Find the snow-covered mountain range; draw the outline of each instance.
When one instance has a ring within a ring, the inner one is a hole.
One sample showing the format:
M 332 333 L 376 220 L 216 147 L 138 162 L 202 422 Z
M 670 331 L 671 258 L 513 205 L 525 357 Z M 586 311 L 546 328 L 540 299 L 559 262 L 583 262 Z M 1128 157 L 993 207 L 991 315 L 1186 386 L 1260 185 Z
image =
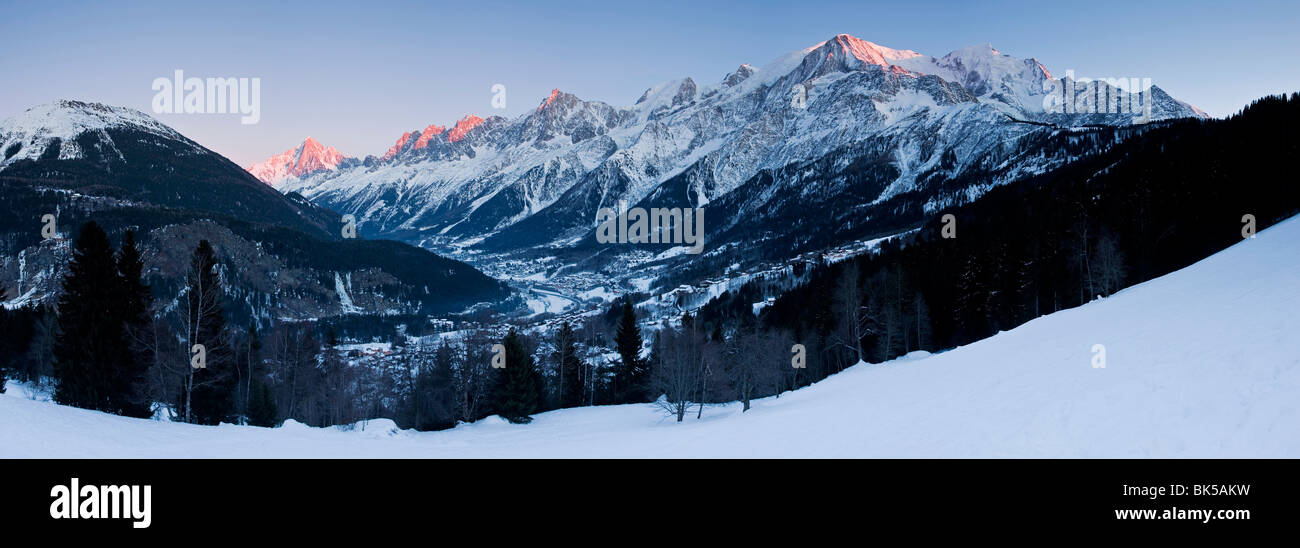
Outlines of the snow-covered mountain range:
M 886 47 L 843 34 L 756 68 L 745 64 L 711 84 L 685 78 L 652 86 L 632 106 L 615 106 L 555 90 L 532 111 L 515 119 L 466 117 L 448 131 L 438 124 L 404 133 L 384 155 L 293 175 L 291 169 L 272 170 L 262 178 L 284 192 L 298 192 L 320 205 L 357 216 L 362 233 L 400 239 L 436 250 L 505 253 L 538 247 L 571 248 L 590 241 L 598 209 L 622 202 L 647 207 L 717 207 L 706 223 L 713 249 L 750 238 L 779 236 L 783 228 L 757 219 L 783 217 L 816 202 L 819 217 L 843 224 L 872 217 L 870 207 L 908 193 L 929 211 L 976 197 L 988 187 L 1068 161 L 1066 156 L 1040 153 L 1013 157 L 1013 148 L 1033 138 L 1083 125 L 1129 125 L 1135 122 L 1134 104 L 1150 111 L 1141 121 L 1205 115 L 1154 86 L 1135 96 L 1108 83 L 1056 79 L 1038 60 L 1014 58 L 985 45 L 958 50 L 938 58 Z

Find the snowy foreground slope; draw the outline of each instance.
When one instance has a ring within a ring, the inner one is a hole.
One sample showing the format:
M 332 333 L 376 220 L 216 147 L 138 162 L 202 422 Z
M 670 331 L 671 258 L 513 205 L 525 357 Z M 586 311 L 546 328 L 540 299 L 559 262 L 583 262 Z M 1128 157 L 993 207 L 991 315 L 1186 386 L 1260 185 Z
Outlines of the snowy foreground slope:
M 980 342 L 932 356 L 913 356 L 880 365 L 860 365 L 814 386 L 757 402 L 750 412 L 742 414 L 738 405 L 706 408 L 703 419 L 677 424 L 646 404 L 564 410 L 537 415 L 530 425 L 510 425 L 496 417 L 443 432 L 394 431 L 391 421 L 370 421 L 363 430 L 312 429 L 295 423 L 276 429 L 233 426 L 205 427 L 125 418 L 32 400 L 19 385 L 0 397 L 0 456 L 13 457 L 1014 457 L 1300 457 L 1300 221 L 1297 217 L 1188 268 L 1082 307 L 1047 316 Z M 1093 345 L 1106 345 L 1106 368 L 1092 367 Z

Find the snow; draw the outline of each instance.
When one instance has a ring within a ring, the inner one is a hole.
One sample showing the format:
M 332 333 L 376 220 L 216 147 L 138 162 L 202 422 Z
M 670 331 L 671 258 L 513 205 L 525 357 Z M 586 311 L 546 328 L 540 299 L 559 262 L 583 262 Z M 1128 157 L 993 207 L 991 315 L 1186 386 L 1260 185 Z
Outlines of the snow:
M 884 116 L 884 126 L 892 125 L 900 119 L 910 115 L 919 110 L 930 108 L 940 108 L 933 97 L 928 94 L 918 90 L 903 90 L 898 93 L 888 100 L 876 101 L 876 108 Z
M 364 342 L 360 343 L 341 344 L 334 347 L 337 351 L 341 352 L 356 351 L 369 354 L 390 352 L 392 347 L 391 343 L 387 342 Z
M 294 423 L 275 429 L 227 425 L 208 427 L 120 417 L 33 400 L 20 384 L 0 397 L 0 456 L 100 458 L 139 457 L 1110 457 L 1300 457 L 1300 337 L 1300 228 L 1299 218 L 1282 223 L 1188 268 L 1080 307 L 1047 316 L 973 344 L 934 355 L 917 353 L 880 365 L 860 364 L 808 388 L 756 401 L 751 411 L 742 414 L 738 403 L 705 408 L 704 419 L 677 423 L 648 404 L 580 408 L 538 414 L 530 425 L 513 425 L 495 417 L 440 432 L 402 431 L 382 419 L 345 427 L 311 428 Z M 1093 347 L 1105 345 L 1105 368 L 1094 367 Z
M 885 66 L 908 59 L 921 57 L 921 54 L 910 50 L 897 50 L 889 48 L 846 34 L 840 34 L 833 39 L 835 43 L 845 54 L 851 55 L 862 62 L 876 65 Z M 822 42 L 822 45 L 830 42 Z
M 1039 129 L 1007 120 L 1046 117 L 1043 101 L 1050 76 L 1037 60 L 1013 58 L 983 44 L 935 58 L 910 50 L 888 48 L 844 34 L 831 39 L 783 56 L 758 69 L 746 65 L 722 81 L 700 85 L 690 78 L 678 78 L 651 87 L 631 106 L 609 105 L 553 90 L 538 109 L 510 119 L 491 117 L 448 151 L 416 152 L 410 141 L 438 133 L 451 142 L 457 131 L 430 124 L 423 132 L 407 132 L 387 154 L 370 164 L 352 163 L 300 177 L 287 177 L 273 185 L 282 192 L 297 191 L 316 203 L 344 213 L 365 214 L 366 230 L 443 252 L 458 253 L 545 210 L 570 218 L 594 218 L 594 209 L 621 200 L 636 204 L 672 178 L 686 173 L 700 206 L 728 194 L 760 172 L 814 160 L 854 146 L 894 148 L 899 174 L 872 203 L 926 186 L 917 178 L 936 167 L 946 151 L 955 153 L 961 167 L 998 145 Z M 729 227 L 758 211 L 790 181 L 773 182 L 746 207 L 714 220 L 714 226 Z M 583 238 L 583 231 L 571 226 L 547 234 L 546 246 L 567 247 Z M 797 83 L 808 91 L 807 108 L 792 108 L 788 91 Z M 589 197 L 590 212 L 560 198 L 570 192 Z M 1157 117 L 1186 111 L 1157 108 Z M 474 215 L 490 202 L 495 209 L 488 215 Z M 878 77 L 882 70 L 908 78 Z
M 642 292 L 646 292 L 650 290 L 651 286 L 655 279 L 654 277 L 635 277 L 627 281 L 635 291 Z
M 23 308 L 29 305 L 37 295 L 36 294 L 38 287 L 33 286 L 29 290 L 13 300 L 9 301 L 0 302 L 0 305 L 4 306 L 7 310 L 15 310 Z
M 560 313 L 572 307 L 575 303 L 570 299 L 556 292 L 535 288 L 530 288 L 528 297 L 525 302 L 534 315 L 546 312 L 556 313 Z
M 346 158 L 333 147 L 326 147 L 309 136 L 302 144 L 250 166 L 246 170 L 260 180 L 269 184 L 278 183 L 289 178 L 298 178 L 319 171 L 333 171 Z
M 618 293 L 605 286 L 598 286 L 578 293 L 578 297 L 583 300 L 598 300 L 604 302 L 611 302 L 618 297 Z
M 130 108 L 108 106 L 103 104 L 64 100 L 33 107 L 0 123 L 0 151 L 7 151 L 18 144 L 22 146 L 12 157 L 0 159 L 0 169 L 19 160 L 40 158 L 46 149 L 56 140 L 61 142 L 59 158 L 63 160 L 81 158 L 83 153 L 74 141 L 79 136 L 88 132 L 96 132 L 103 147 L 111 150 L 120 157 L 120 153 L 106 131 L 111 129 L 128 128 L 188 144 L 197 150 L 197 146 L 174 130 L 142 112 Z
M 335 272 L 335 291 L 340 300 L 341 314 L 357 314 L 363 311 L 354 304 L 349 294 L 345 283 L 339 273 Z
M 913 72 L 936 75 L 950 82 L 956 82 L 973 89 L 981 101 L 1005 108 L 1010 113 L 1026 117 L 1043 112 L 1042 101 L 1046 93 L 1043 83 L 1052 77 L 1045 67 L 1035 59 L 1021 59 L 1000 53 L 990 44 L 981 44 L 954 51 L 939 59 L 919 55 L 899 60 L 897 64 Z

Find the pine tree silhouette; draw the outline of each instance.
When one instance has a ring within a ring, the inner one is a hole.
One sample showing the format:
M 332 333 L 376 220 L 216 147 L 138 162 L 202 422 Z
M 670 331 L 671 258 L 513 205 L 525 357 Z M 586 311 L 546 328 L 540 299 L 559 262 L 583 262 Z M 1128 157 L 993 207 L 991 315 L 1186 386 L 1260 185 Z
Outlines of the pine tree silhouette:
M 616 349 L 621 359 L 615 372 L 613 385 L 615 403 L 643 402 L 645 398 L 644 390 L 648 375 L 647 364 L 640 357 L 642 339 L 634 308 L 629 298 L 625 296 L 615 338 Z
M 91 221 L 83 225 L 73 245 L 73 255 L 63 282 L 63 293 L 58 300 L 59 320 L 54 352 L 57 386 L 53 396 L 57 403 L 110 412 L 120 412 L 114 379 L 130 358 L 123 330 L 120 285 L 116 264 L 106 233 L 97 223 Z
M 532 421 L 530 415 L 538 409 L 542 390 L 542 379 L 532 357 L 528 352 L 516 331 L 512 327 L 503 342 L 506 354 L 505 361 L 506 367 L 499 372 L 496 406 L 497 414 L 514 423 L 527 423 Z
M 149 308 L 152 302 L 151 288 L 142 282 L 143 263 L 142 256 L 136 244 L 133 230 L 124 234 L 123 243 L 116 260 L 119 279 L 115 300 L 121 305 L 116 310 L 120 312 L 120 319 L 125 336 L 122 342 L 128 346 L 120 367 L 110 372 L 109 405 L 114 411 L 127 416 L 144 418 L 151 416 L 151 403 L 143 388 L 149 363 L 147 355 L 135 343 L 149 327 L 151 321 Z

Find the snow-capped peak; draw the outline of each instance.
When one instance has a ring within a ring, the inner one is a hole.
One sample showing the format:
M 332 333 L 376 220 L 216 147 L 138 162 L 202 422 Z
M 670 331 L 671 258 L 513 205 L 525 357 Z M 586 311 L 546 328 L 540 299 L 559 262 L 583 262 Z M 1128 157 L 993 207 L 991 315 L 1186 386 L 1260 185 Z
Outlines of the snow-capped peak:
M 138 110 L 95 103 L 70 100 L 61 100 L 54 102 L 35 106 L 0 123 L 0 166 L 5 166 L 24 159 L 38 159 L 56 141 L 60 143 L 59 159 L 71 159 L 83 157 L 75 139 L 88 132 L 98 132 L 106 147 L 112 148 L 112 143 L 106 132 L 115 129 L 130 129 L 160 136 L 197 146 L 176 131 Z
M 911 74 L 901 65 L 906 61 L 923 57 L 919 53 L 909 50 L 899 50 L 883 46 L 845 34 L 840 34 L 805 51 L 802 57 L 800 79 L 811 79 L 830 74 L 857 71 L 870 67 L 878 67 L 883 70 L 899 74 Z
M 174 138 L 182 138 L 179 133 L 139 110 L 90 102 L 71 100 L 60 100 L 52 103 L 35 106 L 16 116 L 10 118 L 0 125 L 7 133 L 17 131 L 43 132 L 48 135 L 66 138 L 73 138 L 88 130 L 128 127 L 146 130 Z
M 407 145 L 413 133 L 408 131 L 403 133 L 392 147 L 389 148 L 382 157 L 383 160 L 388 160 L 396 156 Z
M 455 142 L 464 138 L 465 134 L 484 122 L 483 118 L 473 115 L 467 115 L 456 123 L 452 130 L 447 133 L 447 140 L 450 142 Z
M 560 91 L 557 87 L 550 92 L 548 97 L 537 107 L 537 111 L 539 112 L 545 107 L 551 104 L 560 95 Z
M 424 149 L 430 146 L 436 138 L 442 137 L 446 143 L 454 143 L 463 139 L 468 132 L 483 123 L 485 119 L 472 115 L 467 115 L 458 121 L 449 130 L 443 125 L 431 124 L 417 132 L 408 131 L 403 133 L 394 144 L 379 159 L 386 162 L 412 151 Z
M 967 88 L 982 101 L 990 103 L 1011 114 L 1028 117 L 1042 112 L 1042 97 L 1045 92 L 1044 83 L 1052 78 L 1047 68 L 1033 58 L 1023 59 L 1004 54 L 990 44 L 984 43 L 955 50 L 941 57 L 919 56 L 898 60 L 897 64 L 915 74 L 934 75 Z
M 307 137 L 302 144 L 273 156 L 266 160 L 249 166 L 247 170 L 260 180 L 269 184 L 276 183 L 289 178 L 295 178 L 321 171 L 333 171 L 346 158 L 333 147 L 327 147 L 311 137 Z
M 846 55 L 850 55 L 866 63 L 884 66 L 895 64 L 900 60 L 921 57 L 920 53 L 910 50 L 899 50 L 886 47 L 846 34 L 840 34 L 822 44 L 831 44 Z
M 949 53 L 946 57 L 992 56 L 996 56 L 1003 55 L 990 43 L 984 43 L 965 47 Z
M 739 84 L 754 74 L 756 70 L 755 68 L 748 64 L 742 64 L 734 71 L 725 76 L 722 82 L 723 87 L 731 87 Z
M 443 133 L 446 127 L 438 125 L 431 124 L 422 131 L 414 146 L 415 149 L 421 149 L 426 147 L 432 138 Z

